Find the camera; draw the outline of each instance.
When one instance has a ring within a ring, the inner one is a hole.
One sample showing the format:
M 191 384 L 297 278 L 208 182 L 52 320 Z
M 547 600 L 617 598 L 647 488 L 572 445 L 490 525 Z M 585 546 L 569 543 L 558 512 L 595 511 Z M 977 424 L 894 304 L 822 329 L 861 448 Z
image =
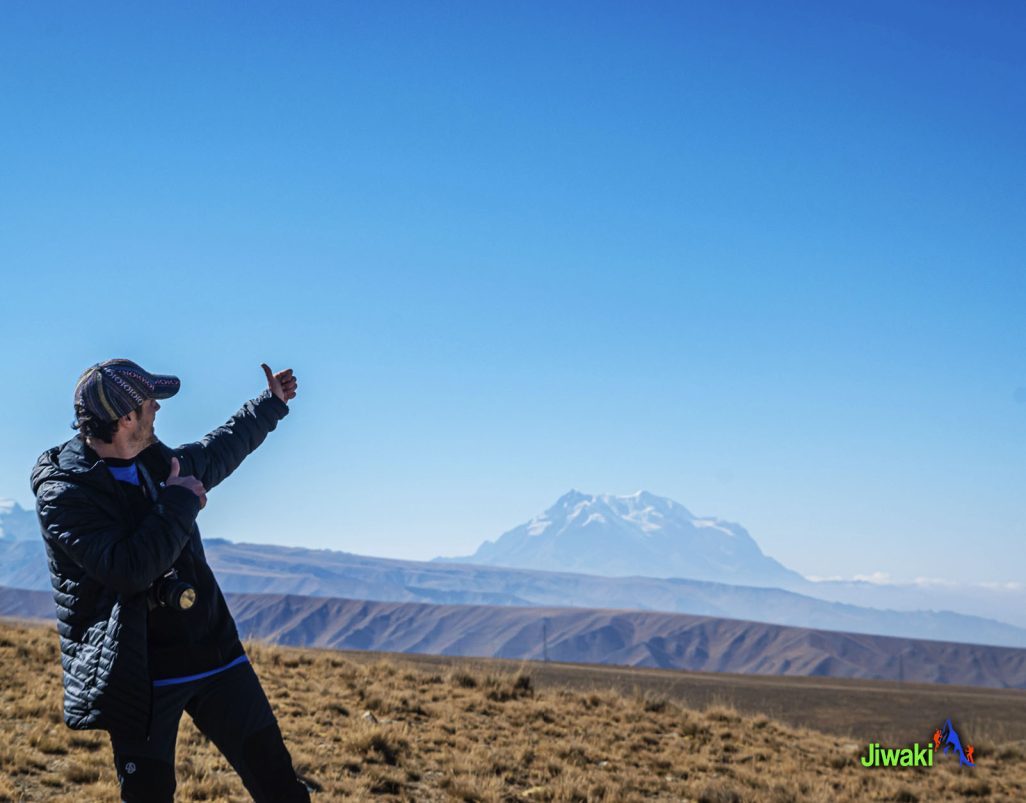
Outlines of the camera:
M 176 570 L 173 568 L 153 582 L 149 594 L 150 608 L 164 607 L 182 611 L 189 610 L 196 602 L 196 592 L 192 585 L 179 578 Z

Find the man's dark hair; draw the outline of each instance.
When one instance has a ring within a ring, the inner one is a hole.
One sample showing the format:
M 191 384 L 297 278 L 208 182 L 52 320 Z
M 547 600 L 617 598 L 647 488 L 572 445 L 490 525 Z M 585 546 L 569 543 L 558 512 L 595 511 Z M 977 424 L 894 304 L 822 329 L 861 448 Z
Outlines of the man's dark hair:
M 97 439 L 107 443 L 112 443 L 113 437 L 117 431 L 119 420 L 106 421 L 99 418 L 80 404 L 75 404 L 76 421 L 71 425 L 73 429 L 77 429 L 83 438 Z M 141 414 L 142 404 L 133 411 L 137 416 Z

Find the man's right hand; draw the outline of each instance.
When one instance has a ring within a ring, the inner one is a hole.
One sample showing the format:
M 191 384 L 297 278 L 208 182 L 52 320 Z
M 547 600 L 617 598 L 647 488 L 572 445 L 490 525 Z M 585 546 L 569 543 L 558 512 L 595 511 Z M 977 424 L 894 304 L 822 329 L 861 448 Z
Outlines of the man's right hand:
M 200 508 L 203 509 L 206 503 L 206 490 L 201 482 L 194 476 L 179 476 L 180 466 L 179 462 L 176 457 L 172 457 L 171 464 L 171 473 L 165 482 L 165 486 L 171 486 L 175 485 L 182 486 L 193 492 L 200 500 Z

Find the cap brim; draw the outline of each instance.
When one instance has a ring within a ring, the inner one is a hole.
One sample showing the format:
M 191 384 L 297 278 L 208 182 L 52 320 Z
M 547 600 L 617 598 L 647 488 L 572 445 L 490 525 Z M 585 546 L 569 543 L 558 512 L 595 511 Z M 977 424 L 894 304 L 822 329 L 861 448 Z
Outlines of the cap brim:
M 181 383 L 179 378 L 171 375 L 151 375 L 154 388 L 153 398 L 160 400 L 172 397 L 178 393 L 180 389 Z

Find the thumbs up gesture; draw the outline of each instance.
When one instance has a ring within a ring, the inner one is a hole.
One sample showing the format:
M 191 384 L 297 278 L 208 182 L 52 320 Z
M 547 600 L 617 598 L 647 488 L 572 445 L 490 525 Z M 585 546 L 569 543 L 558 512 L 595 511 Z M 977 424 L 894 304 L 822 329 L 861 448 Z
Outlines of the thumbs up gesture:
M 291 368 L 276 373 L 272 373 L 271 368 L 266 364 L 260 364 L 263 369 L 268 383 L 268 387 L 272 392 L 276 396 L 282 401 L 286 403 L 296 397 L 298 384 Z
M 200 500 L 200 508 L 205 507 L 206 501 L 206 491 L 202 483 L 195 476 L 180 476 L 180 465 L 177 457 L 172 457 L 171 464 L 171 472 L 164 484 L 167 487 L 177 485 L 185 487 L 196 495 Z

